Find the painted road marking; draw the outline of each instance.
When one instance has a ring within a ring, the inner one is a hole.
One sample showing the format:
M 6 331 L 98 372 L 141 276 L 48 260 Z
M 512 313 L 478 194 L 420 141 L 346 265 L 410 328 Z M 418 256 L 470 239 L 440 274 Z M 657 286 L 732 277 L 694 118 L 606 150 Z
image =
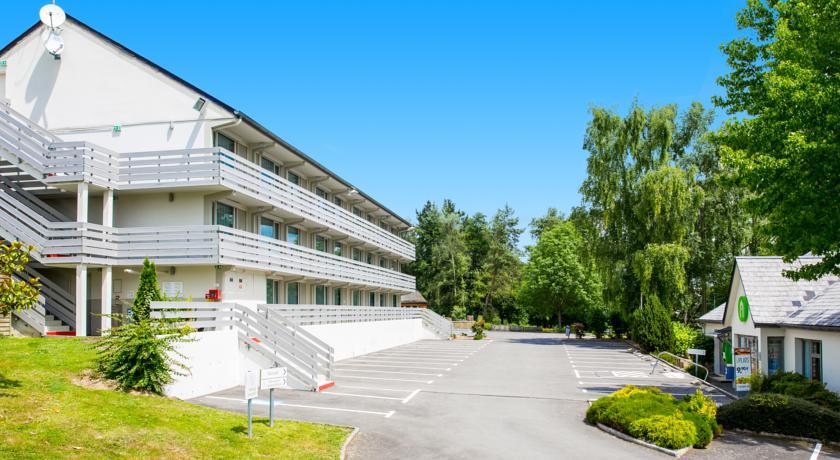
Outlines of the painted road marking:
M 402 404 L 406 404 L 407 403 L 422 390 L 419 389 L 417 389 L 415 390 L 405 398 L 402 400 Z
M 365 395 L 349 393 L 345 393 L 332 391 L 325 391 L 321 394 L 330 395 L 334 395 L 354 397 L 369 398 L 375 399 L 398 400 L 402 400 L 402 398 L 394 397 L 389 397 L 370 395 Z
M 396 411 L 384 412 L 371 411 L 352 409 L 336 408 L 332 407 L 314 406 L 284 403 L 275 401 L 275 406 L 293 407 L 309 409 L 332 411 L 347 412 L 367 414 L 384 416 L 386 418 L 390 418 Z M 214 396 L 207 396 L 208 399 L 215 399 L 239 402 L 246 405 L 248 401 L 237 398 L 233 398 Z M 268 406 L 269 402 L 264 400 L 257 399 L 253 401 L 255 404 Z
M 359 369 L 347 369 L 345 370 L 353 372 L 376 373 L 398 374 L 407 375 L 430 376 L 442 377 L 442 374 L 420 373 L 407 372 L 393 371 L 371 370 Z
M 370 364 L 359 364 L 351 363 L 347 364 L 343 363 L 336 363 L 336 367 L 375 367 L 398 368 L 425 369 L 426 370 L 444 370 L 448 371 L 452 369 L 449 368 L 431 367 L 426 367 L 407 365 L 392 365 Z
M 576 378 L 581 378 L 581 377 L 578 370 L 574 370 L 574 371 Z
M 402 392 L 409 393 L 413 391 L 410 389 L 394 389 L 374 387 L 359 386 L 343 385 L 343 384 L 339 387 L 342 388 L 361 389 L 366 390 L 385 391 Z
M 335 374 L 336 377 L 346 378 L 350 378 L 368 380 L 398 381 L 405 382 L 424 383 L 429 384 L 433 383 L 433 380 L 424 380 L 402 379 L 382 378 L 363 376 L 359 376 L 344 374 L 339 375 Z
M 822 444 L 821 442 L 817 442 L 810 458 L 810 460 L 816 460 L 818 457 L 821 450 Z
M 637 378 L 649 378 L 649 374 L 645 372 L 639 371 L 611 371 L 611 374 L 616 377 Z
M 440 360 L 436 360 L 416 359 L 408 361 L 402 360 L 394 360 L 390 358 L 384 357 L 366 357 L 363 359 L 352 360 L 355 362 L 382 362 L 404 364 L 416 363 L 429 364 L 457 365 L 457 362 L 461 362 L 463 360 L 458 360 L 454 362 Z

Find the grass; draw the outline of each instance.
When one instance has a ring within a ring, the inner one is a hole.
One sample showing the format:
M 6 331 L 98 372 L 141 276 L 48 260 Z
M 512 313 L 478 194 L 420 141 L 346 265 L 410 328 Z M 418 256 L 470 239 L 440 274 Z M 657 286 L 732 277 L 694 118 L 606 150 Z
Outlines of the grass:
M 92 339 L 29 339 L 0 337 L 0 458 L 207 458 L 251 458 L 312 459 L 339 458 L 341 445 L 351 430 L 347 428 L 281 420 L 269 429 L 266 419 L 255 419 L 253 439 L 247 439 L 245 415 L 221 411 L 163 397 L 129 394 L 115 391 L 86 389 L 70 382 L 80 372 L 93 366 Z

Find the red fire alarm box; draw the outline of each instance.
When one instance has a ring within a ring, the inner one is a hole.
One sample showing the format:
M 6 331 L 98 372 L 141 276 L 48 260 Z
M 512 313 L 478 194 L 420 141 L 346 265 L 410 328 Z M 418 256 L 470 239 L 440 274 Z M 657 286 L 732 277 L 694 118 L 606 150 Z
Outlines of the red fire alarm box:
M 219 301 L 221 298 L 220 290 L 218 289 L 210 289 L 205 295 L 205 299 L 209 301 Z

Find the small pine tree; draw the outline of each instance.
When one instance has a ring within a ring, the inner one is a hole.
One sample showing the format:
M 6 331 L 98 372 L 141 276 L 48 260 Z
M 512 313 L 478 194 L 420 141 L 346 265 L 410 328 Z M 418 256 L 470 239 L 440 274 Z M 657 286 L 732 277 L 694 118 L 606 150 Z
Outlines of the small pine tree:
M 645 352 L 660 351 L 667 351 L 673 349 L 674 345 L 674 337 L 671 323 L 671 319 L 668 312 L 662 305 L 659 299 L 656 295 L 651 295 L 646 298 L 646 304 L 635 311 L 632 318 L 632 337 Z
M 139 285 L 136 293 L 133 305 L 133 317 L 134 321 L 148 320 L 150 318 L 151 302 L 164 300 L 158 285 L 155 263 L 150 262 L 147 257 L 144 262 L 140 277 Z

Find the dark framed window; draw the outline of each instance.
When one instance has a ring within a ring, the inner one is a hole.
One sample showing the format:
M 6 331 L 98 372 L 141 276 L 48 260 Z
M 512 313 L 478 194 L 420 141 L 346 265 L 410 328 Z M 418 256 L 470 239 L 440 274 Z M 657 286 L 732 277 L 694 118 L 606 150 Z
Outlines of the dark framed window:
M 300 185 L 300 176 L 295 173 L 291 171 L 287 171 L 287 179 L 291 182 L 296 185 Z
M 216 132 L 216 140 L 215 145 L 222 148 L 226 149 L 232 153 L 236 153 L 236 142 L 232 139 L 228 137 L 221 133 Z
M 259 231 L 260 235 L 276 239 L 278 238 L 278 226 L 275 222 L 270 219 L 264 217 L 260 217 Z
M 215 205 L 216 212 L 215 213 L 215 224 L 232 228 L 235 228 L 236 220 L 236 213 L 234 207 L 220 202 L 216 202 Z
M 337 256 L 342 256 L 343 254 L 343 247 L 342 243 L 338 242 L 334 242 L 333 247 L 333 254 Z
M 328 195 L 326 191 L 318 187 L 316 187 L 315 190 L 316 195 L 321 198 L 326 200 L 328 199 Z
M 341 288 L 333 288 L 333 305 L 342 305 L 342 295 Z
M 287 304 L 296 305 L 299 301 L 299 283 L 287 283 Z
M 326 295 L 327 290 L 326 286 L 322 285 L 315 285 L 315 305 L 325 305 L 327 296 Z
M 299 245 L 301 241 L 300 234 L 299 230 L 295 227 L 289 226 L 287 229 L 287 241 L 292 244 Z
M 375 306 L 376 296 L 374 292 L 371 292 L 370 291 L 368 300 L 369 304 L 367 305 L 371 306 Z
M 361 304 L 361 292 L 358 290 L 353 290 L 352 295 L 352 302 L 353 306 L 360 306 Z

